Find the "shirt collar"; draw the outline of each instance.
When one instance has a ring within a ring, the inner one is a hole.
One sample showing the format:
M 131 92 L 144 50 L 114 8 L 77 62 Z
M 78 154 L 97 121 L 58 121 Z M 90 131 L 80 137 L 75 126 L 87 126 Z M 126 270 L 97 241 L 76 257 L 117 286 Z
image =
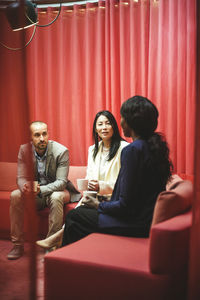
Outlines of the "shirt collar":
M 42 157 L 38 155 L 36 151 L 35 152 L 35 147 L 34 149 L 34 153 L 35 157 L 39 160 L 43 160 L 42 161 L 46 159 L 47 155 L 48 148 L 48 144 L 45 152 L 43 156 Z M 34 146 L 33 145 L 33 147 L 34 147 Z

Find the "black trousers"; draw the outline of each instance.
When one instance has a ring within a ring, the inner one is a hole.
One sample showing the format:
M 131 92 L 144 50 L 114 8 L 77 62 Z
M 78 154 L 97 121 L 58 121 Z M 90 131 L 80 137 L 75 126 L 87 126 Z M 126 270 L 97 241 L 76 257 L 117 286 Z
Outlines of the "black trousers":
M 64 233 L 62 246 L 64 246 L 79 240 L 84 237 L 90 234 L 95 232 L 108 234 L 124 236 L 133 237 L 148 237 L 150 228 L 150 226 L 140 227 L 122 227 L 100 228 L 98 226 L 98 210 L 84 206 L 80 206 L 77 208 L 72 210 L 68 213 L 66 217 Z
M 84 237 L 90 234 L 91 233 L 98 232 L 98 213 L 96 209 L 85 207 L 87 206 L 80 206 L 75 209 L 71 210 L 66 216 L 64 232 L 62 246 L 64 246 L 79 240 Z

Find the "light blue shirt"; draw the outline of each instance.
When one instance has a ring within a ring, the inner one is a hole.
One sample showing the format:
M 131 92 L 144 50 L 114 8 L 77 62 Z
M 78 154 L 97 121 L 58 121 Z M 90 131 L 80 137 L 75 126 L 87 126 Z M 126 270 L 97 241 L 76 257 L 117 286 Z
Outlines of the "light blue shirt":
M 43 156 L 41 157 L 39 156 L 35 150 L 34 149 L 34 153 L 36 158 L 37 163 L 38 179 L 38 183 L 41 185 L 46 185 L 48 183 L 48 179 L 45 173 L 46 166 L 47 152 L 47 148 Z

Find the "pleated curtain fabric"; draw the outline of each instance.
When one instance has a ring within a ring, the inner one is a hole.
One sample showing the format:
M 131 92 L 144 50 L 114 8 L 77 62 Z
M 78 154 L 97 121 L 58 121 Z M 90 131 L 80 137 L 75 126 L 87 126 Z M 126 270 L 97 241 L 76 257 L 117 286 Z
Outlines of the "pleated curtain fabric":
M 97 112 L 104 109 L 112 111 L 120 125 L 120 106 L 128 98 L 137 94 L 147 97 L 155 103 L 159 110 L 159 121 L 158 130 L 165 134 L 168 141 L 174 166 L 174 172 L 190 179 L 195 175 L 196 188 L 199 171 L 199 164 L 195 164 L 194 153 L 199 151 L 199 143 L 195 144 L 196 108 L 196 0 L 107 0 L 83 5 L 63 6 L 58 20 L 49 27 L 37 28 L 33 41 L 22 51 L 10 51 L 0 46 L 0 134 L 1 138 L 0 161 L 17 161 L 17 156 L 19 145 L 29 140 L 29 122 L 35 120 L 41 120 L 49 124 L 50 138 L 67 146 L 70 152 L 70 165 L 86 165 L 88 148 L 92 143 L 92 126 L 94 118 Z M 22 38 L 20 33 L 12 32 L 2 10 L 0 10 L 0 41 L 12 47 L 19 47 L 23 45 L 24 41 L 29 39 L 33 29 L 26 30 L 26 36 Z M 58 7 L 38 8 L 39 24 L 47 24 L 57 15 Z M 199 195 L 196 201 L 199 211 Z
M 43 120 L 49 124 L 50 137 L 67 146 L 70 151 L 70 164 L 75 165 L 87 165 L 87 147 L 92 144 L 92 125 L 95 114 L 100 110 L 107 109 L 113 112 L 119 124 L 120 120 L 120 105 L 128 98 L 137 94 L 149 97 L 157 106 L 160 112 L 158 130 L 164 133 L 168 140 L 175 169 L 174 171 L 187 176 L 193 176 L 194 139 L 195 117 L 195 55 L 196 47 L 195 36 L 196 32 L 195 21 L 195 0 L 176 1 L 172 0 L 139 0 L 121 1 L 111 0 L 94 3 L 88 3 L 84 6 L 76 5 L 69 7 L 63 6 L 61 13 L 57 21 L 49 27 L 37 28 L 34 39 L 26 49 L 26 75 L 28 96 L 27 100 L 31 120 Z M 7 111 L 10 115 L 15 114 L 15 107 L 17 99 L 21 97 L 19 86 L 21 78 L 19 54 L 1 48 L 2 60 L 0 89 L 7 100 Z M 40 24 L 48 24 L 56 15 L 58 8 L 48 7 L 47 9 L 41 8 L 38 12 Z M 10 153 L 0 150 L 0 158 L 7 160 L 15 160 L 18 143 L 16 135 L 14 144 Z M 4 21 L 1 39 L 8 42 L 8 32 L 10 36 L 9 43 L 16 42 L 15 33 L 6 30 L 8 25 Z M 14 143 L 11 138 L 5 136 L 9 145 Z M 7 94 L 7 87 L 12 85 L 12 89 Z M 3 126 L 5 121 L 1 120 Z

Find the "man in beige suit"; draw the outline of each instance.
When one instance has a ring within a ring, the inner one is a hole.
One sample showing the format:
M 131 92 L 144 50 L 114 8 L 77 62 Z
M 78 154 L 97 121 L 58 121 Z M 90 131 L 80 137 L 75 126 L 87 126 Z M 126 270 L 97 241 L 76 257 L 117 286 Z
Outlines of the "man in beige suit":
M 24 250 L 23 225 L 24 196 L 31 192 L 30 176 L 28 176 L 28 166 L 30 163 L 30 150 L 32 147 L 32 151 L 34 170 L 34 180 L 38 181 L 35 193 L 36 205 L 38 210 L 44 209 L 46 207 L 50 207 L 49 220 L 49 228 L 47 236 L 50 236 L 56 232 L 62 227 L 63 221 L 63 205 L 69 201 L 74 202 L 79 200 L 81 196 L 79 192 L 75 188 L 72 183 L 68 180 L 69 164 L 69 156 L 68 149 L 64 146 L 54 141 L 48 140 L 48 131 L 47 124 L 41 121 L 37 121 L 30 124 L 31 138 L 31 148 L 29 144 L 21 145 L 19 150 L 18 159 L 17 183 L 19 189 L 15 190 L 11 193 L 10 202 L 11 237 L 11 240 L 14 246 L 7 256 L 8 259 L 12 260 L 20 258 L 23 254 Z

